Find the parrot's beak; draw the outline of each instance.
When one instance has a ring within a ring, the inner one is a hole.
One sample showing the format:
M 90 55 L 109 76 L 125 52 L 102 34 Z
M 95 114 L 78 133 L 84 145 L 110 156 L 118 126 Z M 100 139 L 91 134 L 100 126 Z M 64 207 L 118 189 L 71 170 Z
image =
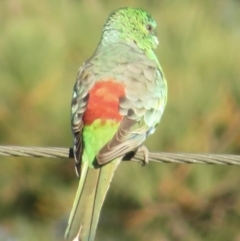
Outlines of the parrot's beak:
M 155 34 L 153 41 L 154 39 L 155 47 L 156 49 L 159 43 L 159 41 L 156 35 Z

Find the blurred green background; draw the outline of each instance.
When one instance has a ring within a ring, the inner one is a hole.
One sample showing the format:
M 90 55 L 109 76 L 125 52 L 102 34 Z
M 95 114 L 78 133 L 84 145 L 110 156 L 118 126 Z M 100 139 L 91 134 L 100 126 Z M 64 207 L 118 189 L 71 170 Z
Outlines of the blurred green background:
M 234 0 L 225 1 L 189 0 L 156 1 L 94 0 L 77 1 L 71 0 L 34 1 L 28 0 L 1 0 L 0 5 L 0 145 L 71 147 L 72 137 L 70 129 L 70 105 L 73 86 L 78 69 L 82 62 L 91 56 L 100 39 L 102 27 L 110 12 L 120 7 L 127 6 L 141 7 L 149 11 L 157 21 L 160 43 L 157 53 L 167 78 L 169 87 L 169 97 L 167 107 L 161 122 L 156 132 L 146 143 L 151 151 L 231 153 L 240 154 L 240 1 Z M 158 164 L 152 163 L 144 168 L 134 162 L 121 163 L 117 171 L 104 205 L 96 238 L 103 241 L 150 241 L 227 240 L 240 241 L 240 168 L 236 166 Z M 67 220 L 72 204 L 77 186 L 77 181 L 72 160 L 65 160 L 4 157 L 0 156 L 0 240 L 62 240 Z

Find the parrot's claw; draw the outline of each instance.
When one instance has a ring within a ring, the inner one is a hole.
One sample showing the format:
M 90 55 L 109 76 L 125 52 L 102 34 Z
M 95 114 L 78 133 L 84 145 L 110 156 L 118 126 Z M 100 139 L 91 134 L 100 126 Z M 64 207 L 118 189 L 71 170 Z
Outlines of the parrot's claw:
M 146 146 L 141 146 L 138 148 L 138 152 L 142 152 L 144 156 L 144 159 L 140 162 L 142 162 L 142 166 L 146 166 L 144 165 L 149 164 L 149 152 Z

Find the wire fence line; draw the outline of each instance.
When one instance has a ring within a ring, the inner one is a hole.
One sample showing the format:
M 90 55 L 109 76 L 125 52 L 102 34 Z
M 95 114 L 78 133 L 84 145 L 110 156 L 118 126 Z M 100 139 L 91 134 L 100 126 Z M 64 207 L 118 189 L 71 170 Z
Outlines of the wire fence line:
M 209 164 L 230 165 L 240 165 L 240 155 L 224 154 L 203 154 L 181 153 L 149 152 L 149 161 L 161 163 L 171 163 L 194 164 Z M 28 157 L 45 158 L 73 158 L 73 153 L 72 148 L 50 147 L 32 147 L 10 146 L 0 146 L 0 156 Z M 123 160 L 129 160 L 133 161 L 142 162 L 144 159 L 143 153 L 139 150 L 132 158 L 132 155 L 126 155 Z

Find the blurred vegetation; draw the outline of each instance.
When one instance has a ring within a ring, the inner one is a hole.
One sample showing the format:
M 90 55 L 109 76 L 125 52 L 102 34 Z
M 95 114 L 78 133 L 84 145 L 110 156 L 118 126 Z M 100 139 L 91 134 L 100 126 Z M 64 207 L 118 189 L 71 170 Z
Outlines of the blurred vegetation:
M 82 62 L 91 56 L 100 38 L 102 26 L 111 11 L 123 6 L 132 6 L 141 7 L 149 11 L 158 23 L 158 32 L 160 43 L 157 53 L 168 80 L 169 90 L 168 104 L 161 123 L 155 134 L 146 143 L 151 151 L 185 152 L 240 153 L 240 1 L 234 0 L 225 1 L 189 0 L 122 1 L 94 0 L 77 1 L 71 0 L 34 1 L 26 0 L 2 0 L 0 7 L 0 144 L 5 145 L 44 146 L 57 146 L 68 147 L 72 145 L 72 138 L 70 128 L 70 101 L 77 71 Z M 176 241 L 199 240 L 240 241 L 240 168 L 236 166 L 178 165 L 151 164 L 144 168 L 134 163 L 123 163 L 117 170 L 103 209 L 96 240 L 135 241 Z M 63 235 L 77 186 L 77 182 L 72 161 L 47 159 L 15 158 L 0 157 L 1 162 L 0 175 L 0 240 L 62 240 Z

